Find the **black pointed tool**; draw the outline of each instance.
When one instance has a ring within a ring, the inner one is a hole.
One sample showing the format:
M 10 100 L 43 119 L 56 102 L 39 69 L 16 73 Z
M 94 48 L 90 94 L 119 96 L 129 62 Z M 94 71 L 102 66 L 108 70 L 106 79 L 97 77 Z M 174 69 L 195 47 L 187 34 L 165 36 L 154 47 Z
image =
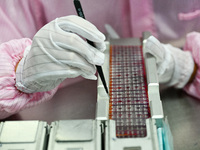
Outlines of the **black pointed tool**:
M 109 95 L 107 86 L 106 81 L 104 77 L 103 71 L 101 66 L 96 65 L 97 71 L 100 77 L 104 87 L 107 94 Z M 74 0 L 74 5 L 76 9 L 78 16 L 84 18 L 85 20 L 85 18 L 82 8 L 81 4 L 79 0 Z M 95 47 L 94 43 L 91 41 L 87 40 L 87 41 L 91 46 Z

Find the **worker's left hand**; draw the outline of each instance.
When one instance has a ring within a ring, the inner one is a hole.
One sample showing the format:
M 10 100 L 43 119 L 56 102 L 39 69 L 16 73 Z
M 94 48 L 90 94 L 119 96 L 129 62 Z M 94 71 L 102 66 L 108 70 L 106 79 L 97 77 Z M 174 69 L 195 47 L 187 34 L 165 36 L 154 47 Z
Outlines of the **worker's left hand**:
M 194 62 L 191 53 L 187 51 L 182 51 L 181 49 L 171 46 L 173 45 L 167 44 L 163 44 L 158 41 L 155 37 L 151 36 L 146 40 L 145 46 L 145 50 L 156 58 L 157 70 L 158 75 L 159 79 L 159 82 L 163 84 L 167 87 L 173 86 L 177 88 L 183 88 L 188 82 L 193 72 L 194 64 Z
M 82 76 L 88 79 L 96 79 L 95 72 L 96 74 L 96 69 L 95 65 L 102 65 L 104 62 L 104 51 L 106 47 L 104 42 L 105 36 L 91 23 L 80 17 L 76 16 L 69 16 L 58 18 L 47 24 L 38 31 L 34 37 L 31 47 L 27 47 L 23 57 L 18 66 L 16 72 L 16 87 L 21 91 L 28 93 L 38 92 L 51 90 L 60 84 L 64 80 L 67 78 L 74 78 L 78 76 Z M 95 47 L 88 44 L 85 39 L 87 39 L 95 43 Z

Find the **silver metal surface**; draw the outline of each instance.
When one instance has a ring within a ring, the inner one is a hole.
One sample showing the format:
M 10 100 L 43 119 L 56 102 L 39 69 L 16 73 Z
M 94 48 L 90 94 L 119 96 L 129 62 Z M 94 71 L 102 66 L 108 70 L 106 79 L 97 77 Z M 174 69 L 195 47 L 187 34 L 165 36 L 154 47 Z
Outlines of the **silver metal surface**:
M 98 121 L 93 120 L 89 119 L 84 119 L 80 120 L 63 120 L 54 122 L 51 124 L 51 128 L 49 140 L 48 150 L 101 150 L 101 131 L 100 124 L 102 124 Z
M 200 148 L 200 100 L 192 97 L 186 94 L 181 90 L 179 90 L 172 88 L 168 89 L 166 89 L 162 91 L 161 92 L 161 98 L 163 105 L 164 113 L 168 118 L 169 125 L 173 135 L 174 143 L 174 150 L 199 150 Z
M 0 125 L 0 149 L 3 150 L 44 150 L 46 146 L 47 135 L 47 131 L 48 125 L 47 126 L 46 122 L 38 121 L 8 121 L 6 122 L 1 122 Z
M 2 129 L 0 136 L 0 142 L 3 143 L 12 143 L 29 142 L 34 142 L 36 139 L 37 130 L 39 123 L 39 121 L 29 121 L 31 122 L 23 121 L 18 122 L 12 121 L 8 122 L 2 123 L 1 129 Z M 23 134 L 22 132 L 23 130 Z
M 155 58 L 151 55 L 147 54 L 144 54 L 145 58 L 145 65 L 147 77 L 148 90 L 149 106 L 150 104 L 151 117 L 155 119 L 158 127 L 162 127 L 162 120 L 164 119 L 163 108 L 162 103 L 160 99 L 159 84 L 157 75 L 157 71 Z
M 94 121 L 92 120 L 61 120 L 59 121 L 58 122 L 58 128 L 55 139 L 57 141 L 61 141 L 59 142 L 66 141 L 89 141 L 93 140 L 94 136 Z
M 157 74 L 156 72 L 157 72 L 155 59 L 154 57 L 150 55 L 146 55 L 145 59 L 146 71 L 147 76 L 148 90 L 149 104 L 150 102 L 151 117 L 157 120 L 160 120 L 164 118 L 162 103 L 160 99 L 159 86 Z M 161 126 L 160 124 L 159 126 Z

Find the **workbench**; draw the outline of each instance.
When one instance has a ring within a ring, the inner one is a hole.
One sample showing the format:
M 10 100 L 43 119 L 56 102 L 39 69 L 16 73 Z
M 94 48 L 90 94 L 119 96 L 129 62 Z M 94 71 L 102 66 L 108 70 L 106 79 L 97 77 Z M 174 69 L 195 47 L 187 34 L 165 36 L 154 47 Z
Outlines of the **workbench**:
M 51 100 L 47 102 L 29 109 L 27 109 L 21 112 L 6 119 L 7 120 L 40 120 L 45 121 L 50 124 L 51 122 L 59 120 L 80 119 L 95 119 L 96 103 L 97 90 L 96 92 L 97 83 L 96 81 L 86 80 L 84 79 L 81 81 L 59 90 Z M 187 95 L 186 93 L 181 90 L 171 89 L 164 90 L 160 92 L 165 116 L 167 116 L 171 131 L 173 135 L 174 143 L 174 150 L 199 150 L 200 148 L 200 100 L 199 100 Z

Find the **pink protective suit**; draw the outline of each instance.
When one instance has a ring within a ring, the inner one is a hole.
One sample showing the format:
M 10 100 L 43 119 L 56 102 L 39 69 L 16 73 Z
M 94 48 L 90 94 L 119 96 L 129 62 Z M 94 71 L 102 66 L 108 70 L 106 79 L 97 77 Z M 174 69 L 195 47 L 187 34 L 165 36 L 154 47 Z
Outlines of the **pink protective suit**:
M 50 21 L 58 17 L 74 14 L 76 14 L 72 0 L 48 0 L 50 1 L 42 0 L 25 0 L 27 1 L 19 0 L 7 0 L 5 1 L 0 1 L 0 42 L 1 44 L 0 49 L 1 53 L 0 58 L 1 63 L 0 68 L 0 119 L 5 118 L 25 108 L 33 106 L 44 101 L 48 100 L 53 96 L 57 89 L 57 88 L 47 92 L 28 94 L 19 92 L 15 87 L 15 69 L 16 65 L 22 57 L 25 47 L 32 44 L 30 40 L 41 27 Z M 121 37 L 141 37 L 143 31 L 149 31 L 160 40 L 164 43 L 183 38 L 188 32 L 200 30 L 199 21 L 199 16 L 200 2 L 197 0 L 186 0 L 180 3 L 180 0 L 168 1 L 144 0 L 81 0 L 82 6 L 85 11 L 85 15 L 88 20 L 97 26 L 99 30 L 105 33 L 104 24 L 108 23 L 118 32 Z M 193 91 L 196 87 L 196 92 L 188 92 L 191 94 L 200 98 L 199 89 L 200 78 L 197 74 L 195 81 L 189 85 L 191 86 L 185 88 L 186 91 Z M 185 47 L 193 53 L 193 46 L 189 45 L 190 41 L 187 41 L 187 46 Z M 199 61 L 195 62 L 200 65 Z M 199 60 L 199 57 L 194 60 Z
M 200 66 L 200 33 L 194 32 L 192 32 L 188 34 L 186 38 L 186 42 L 184 48 L 185 51 L 190 51 L 192 55 L 193 59 L 194 57 L 194 62 L 196 63 L 198 68 L 194 79 L 193 80 L 193 81 L 185 86 L 184 89 L 188 94 L 193 96 L 199 99 L 200 99 L 200 68 L 199 70 Z

